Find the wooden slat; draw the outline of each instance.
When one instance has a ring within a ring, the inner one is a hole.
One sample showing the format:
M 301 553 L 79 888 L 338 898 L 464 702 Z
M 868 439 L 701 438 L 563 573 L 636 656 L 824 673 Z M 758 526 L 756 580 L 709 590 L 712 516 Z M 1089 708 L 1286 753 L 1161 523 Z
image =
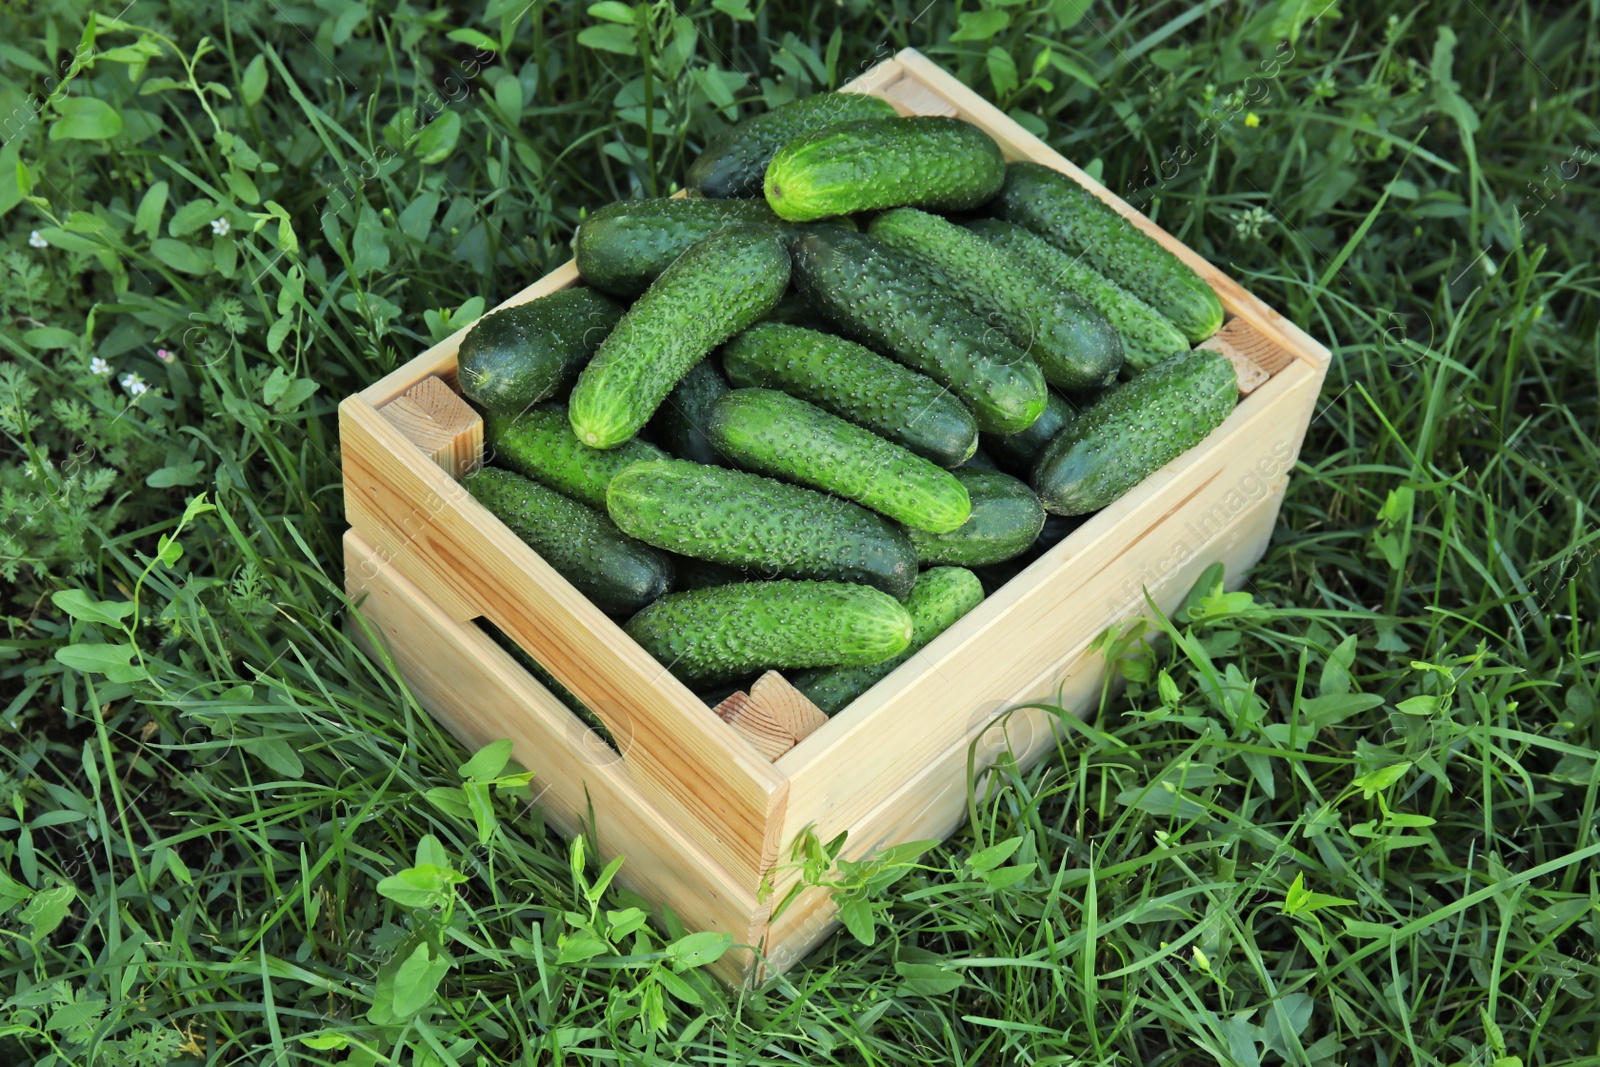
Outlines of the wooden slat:
M 533 551 L 436 466 L 428 462 L 359 396 L 347 399 L 340 408 L 347 516 L 382 561 L 394 566 L 454 615 L 487 617 L 533 655 L 600 717 L 624 746 L 624 757 L 640 787 L 735 878 L 754 890 L 775 847 L 774 840 L 788 785 L 769 760 L 726 724 Z
M 801 740 L 827 722 L 827 716 L 776 671 L 766 671 L 753 685 L 750 692 L 736 692 L 717 705 L 713 711 L 745 736 L 756 748 L 775 760 L 791 749 Z
M 1230 320 L 1211 338 L 1199 347 L 1214 347 L 1235 358 L 1247 360 L 1267 376 L 1275 374 L 1293 361 L 1295 357 L 1291 351 L 1274 340 L 1248 319 L 1241 317 Z
M 990 134 L 1001 146 L 1008 159 L 1026 159 L 1048 166 L 1073 178 L 1189 265 L 1217 292 L 1226 311 L 1245 318 L 1297 358 L 1324 365 L 1330 357 L 1328 350 L 1131 206 L 1015 122 L 989 102 L 913 49 L 904 49 L 896 56 L 910 79 L 919 82 L 926 91 L 954 106 L 961 118 Z
M 632 780 L 625 765 L 610 755 L 608 746 L 477 627 L 453 621 L 393 568 L 382 566 L 357 532 L 349 531 L 344 542 L 348 593 L 361 604 L 347 623 L 352 634 L 376 659 L 392 661 L 417 700 L 471 750 L 502 737 L 512 739 L 514 760 L 535 774 L 531 794 L 555 829 L 568 838 L 592 830 L 604 863 L 619 854 L 626 859 L 617 880 L 673 911 L 692 928 L 730 933 L 738 944 L 754 944 L 769 908 L 727 876 L 703 849 L 660 813 Z M 724 979 L 740 978 L 749 962 L 748 952 L 734 952 L 720 964 Z
M 1272 377 L 1265 369 L 1246 356 L 1224 337 L 1227 326 L 1200 344 L 1197 348 L 1217 351 L 1226 357 L 1233 366 L 1238 380 L 1238 391 L 1241 396 L 1248 396 Z M 1233 322 L 1244 322 L 1241 318 Z
M 956 117 L 958 113 L 956 106 L 934 92 L 921 82 L 910 77 L 899 80 L 880 91 L 881 95 L 897 108 L 902 116 L 935 116 Z
M 431 375 L 379 409 L 384 418 L 425 455 L 453 478 L 459 480 L 482 464 L 484 422 L 481 416 L 437 375 Z

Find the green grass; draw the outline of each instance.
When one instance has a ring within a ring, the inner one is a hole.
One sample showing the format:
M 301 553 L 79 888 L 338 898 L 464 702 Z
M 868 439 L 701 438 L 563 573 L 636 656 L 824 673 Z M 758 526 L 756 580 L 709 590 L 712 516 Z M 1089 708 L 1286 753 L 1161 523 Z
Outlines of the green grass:
M 256 5 L 142 1 L 90 21 L 86 4 L 11 5 L 0 18 L 0 312 L 0 613 L 0 1063 L 526 1065 L 570 1062 L 1179 1064 L 1232 1063 L 1600 1064 L 1600 722 L 1595 695 L 1599 468 L 1594 90 L 1600 59 L 1595 4 L 1140 4 L 865 4 L 650 6 L 635 26 L 620 6 L 477 4 L 472 13 L 337 0 Z M 1030 774 L 1001 774 L 971 800 L 972 824 L 919 859 L 846 874 L 871 885 L 872 945 L 838 935 L 783 980 L 733 995 L 705 980 L 679 930 L 628 927 L 627 903 L 495 779 L 494 754 L 473 763 L 343 631 L 336 402 L 561 260 L 579 212 L 622 196 L 667 191 L 731 105 L 768 106 L 843 79 L 905 43 L 921 47 L 1332 347 L 1336 355 L 1270 551 L 1240 595 L 1199 595 L 1156 649 L 1127 640 L 1129 684 Z M 136 372 L 151 388 L 133 401 L 118 379 Z

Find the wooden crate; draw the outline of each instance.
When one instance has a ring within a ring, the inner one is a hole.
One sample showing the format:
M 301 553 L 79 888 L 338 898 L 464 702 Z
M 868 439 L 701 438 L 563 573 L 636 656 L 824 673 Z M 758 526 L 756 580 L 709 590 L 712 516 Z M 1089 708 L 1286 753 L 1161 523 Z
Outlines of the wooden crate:
M 1234 582 L 1263 555 L 1329 360 L 1324 348 L 921 55 L 909 49 L 858 77 L 848 88 L 883 96 L 903 113 L 956 115 L 990 133 L 1009 157 L 1053 166 L 1088 187 L 1192 266 L 1219 293 L 1229 321 L 1207 345 L 1225 351 L 1240 369 L 1241 403 L 1211 436 L 1086 522 L 879 685 L 827 720 L 775 676 L 716 710 L 702 702 L 462 489 L 457 479 L 481 460 L 482 423 L 454 391 L 459 332 L 348 400 L 340 408 L 347 515 L 347 586 L 361 606 L 352 628 L 392 663 L 423 704 L 470 747 L 509 736 L 553 825 L 564 833 L 593 832 L 603 856 L 626 855 L 622 881 L 696 928 L 728 932 L 752 950 L 730 953 L 719 966 L 726 979 L 789 967 L 832 929 L 835 914 L 827 891 L 808 887 L 774 922 L 771 907 L 796 883 L 787 850 L 807 830 L 826 840 L 848 831 L 847 856 L 863 855 L 898 841 L 948 836 L 963 821 L 969 760 L 980 770 L 1006 750 L 1026 766 L 1054 745 L 1061 726 L 1038 708 L 1000 713 L 1038 699 L 1080 714 L 1095 704 L 1106 668 L 1088 646 L 1109 624 L 1145 611 L 1144 591 L 1170 611 L 1207 564 L 1222 561 Z M 547 668 L 604 722 L 615 749 L 583 723 L 488 636 L 477 620 L 489 621 Z M 577 275 L 570 262 L 506 301 L 515 305 L 574 284 Z

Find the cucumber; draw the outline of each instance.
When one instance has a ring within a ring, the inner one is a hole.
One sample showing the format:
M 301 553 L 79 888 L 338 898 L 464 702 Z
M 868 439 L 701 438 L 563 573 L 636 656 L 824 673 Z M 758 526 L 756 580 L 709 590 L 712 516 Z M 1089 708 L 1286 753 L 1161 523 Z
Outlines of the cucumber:
M 1190 348 L 1187 338 L 1165 315 L 1077 258 L 1064 253 L 1027 228 L 999 219 L 977 219 L 967 222 L 966 227 L 1014 259 L 1019 267 L 1082 297 L 1101 312 L 1120 336 L 1124 352 L 1123 377 L 1131 377 L 1167 357 Z
M 705 438 L 704 430 L 712 404 L 730 389 L 712 358 L 707 358 L 694 366 L 674 387 L 651 420 L 650 426 L 661 446 L 672 456 L 702 464 L 728 465 Z
M 563 290 L 480 318 L 463 339 L 458 352 L 458 379 L 464 396 L 490 412 L 519 412 L 568 386 L 622 317 L 623 307 L 596 290 L 581 287 Z
M 942 535 L 913 530 L 908 532 L 920 564 L 948 564 L 966 567 L 987 566 L 1019 556 L 1031 547 L 1043 528 L 1047 516 L 1037 496 L 1026 484 L 1006 474 L 979 470 L 962 469 L 952 473 L 966 488 L 972 503 L 972 516 L 957 530 Z
M 946 282 L 949 290 L 964 299 L 972 310 L 998 327 L 1036 360 L 1049 384 L 1068 390 L 1100 385 L 1114 378 L 1123 361 L 1122 343 L 1106 318 L 1079 296 L 1051 284 L 1026 269 L 1021 270 L 985 239 L 943 218 L 912 208 L 897 208 L 878 217 L 869 227 L 869 236 L 919 261 Z
M 1044 412 L 1034 424 L 1019 433 L 1010 435 L 984 435 L 982 439 L 984 448 L 1008 469 L 1021 473 L 1025 477 L 1030 473 L 1039 456 L 1055 437 L 1073 417 L 1080 406 L 1051 391 Z
M 792 221 L 805 221 L 909 204 L 941 211 L 965 211 L 982 205 L 997 193 L 1005 179 L 1005 163 L 999 147 L 984 131 L 958 119 L 939 116 L 866 119 L 839 123 L 786 142 L 773 158 L 766 172 L 764 187 L 767 202 L 780 217 Z
M 950 296 L 914 261 L 861 234 L 820 230 L 805 235 L 792 245 L 796 284 L 811 304 L 842 331 L 949 388 L 973 414 L 981 431 L 1013 434 L 1029 426 L 1046 407 L 1046 383 L 1035 362 Z
M 607 516 L 542 485 L 505 470 L 485 466 L 462 482 L 471 495 L 522 539 L 571 584 L 609 615 L 631 615 L 666 592 L 674 577 L 669 561 L 654 549 L 623 534 Z
M 607 486 L 617 472 L 634 463 L 667 458 L 662 450 L 635 438 L 617 449 L 603 450 L 587 447 L 573 434 L 565 406 L 545 403 L 515 416 L 492 414 L 486 416 L 484 429 L 486 461 L 503 466 L 599 511 L 605 511 Z
M 763 323 L 748 328 L 722 347 L 722 362 L 730 382 L 736 387 L 760 387 L 784 390 L 896 443 L 941 466 L 954 467 L 965 461 L 977 447 L 977 426 L 971 415 L 955 397 L 930 379 L 850 341 L 799 326 Z
M 1055 170 L 1028 161 L 1009 164 L 1003 187 L 989 209 L 995 216 L 1025 226 L 1068 255 L 1080 256 L 1090 267 L 1133 293 L 1166 316 L 1195 344 L 1211 336 L 1223 323 L 1224 311 L 1215 291 L 1188 266 L 1079 183 Z
M 779 220 L 764 202 L 696 199 L 679 197 L 617 201 L 582 220 L 572 241 L 579 276 L 593 286 L 628 298 L 643 293 L 655 278 L 692 245 L 731 224 L 776 224 Z
M 797 290 L 791 288 L 763 318 L 763 322 L 797 325 L 815 324 L 817 320 L 817 313 Z
M 670 554 L 675 573 L 674 592 L 733 584 L 751 580 L 752 576 L 739 569 L 687 556 Z
M 781 580 L 741 583 L 666 595 L 630 619 L 623 627 L 629 636 L 673 673 L 691 685 L 701 685 L 765 669 L 874 664 L 902 652 L 910 641 L 913 624 L 905 608 L 892 596 L 870 587 L 836 582 Z
M 1113 502 L 1139 482 L 1192 447 L 1223 422 L 1237 401 L 1237 379 L 1231 363 L 1218 351 L 1199 349 L 1173 356 L 1113 390 L 1071 420 L 1040 457 L 1033 471 L 1032 484 L 1047 509 L 1060 515 L 1088 514 Z
M 957 567 L 937 567 L 922 573 L 904 606 L 911 618 L 912 637 L 905 651 L 877 665 L 815 669 L 799 673 L 792 680 L 792 684 L 809 698 L 817 707 L 830 716 L 841 710 L 889 674 L 981 602 L 984 593 L 978 578 L 970 571 Z
M 852 92 L 824 92 L 792 101 L 738 123 L 714 137 L 690 167 L 686 176 L 687 187 L 706 197 L 762 197 L 763 179 L 773 155 L 788 141 L 822 127 L 849 120 L 895 117 L 894 107 L 882 98 Z
M 908 537 L 889 522 L 867 510 L 814 491 L 753 474 L 675 460 L 633 465 L 611 482 L 607 511 L 615 523 L 626 533 L 660 549 L 747 570 L 754 576 L 820 579 L 871 585 L 899 598 L 909 593 L 916 575 L 916 556 Z
M 963 463 L 956 470 L 977 470 L 1000 471 L 1001 469 L 992 457 L 980 447 Z
M 855 502 L 912 527 L 939 533 L 957 529 L 971 514 L 966 491 L 954 476 L 927 460 L 798 398 L 769 389 L 738 389 L 721 398 L 713 408 L 706 434 L 714 446 L 743 468 L 816 488 Z
M 594 448 L 613 448 L 632 437 L 649 419 L 676 383 L 714 347 L 759 319 L 779 300 L 789 283 L 790 257 L 775 227 L 730 226 L 698 242 L 669 266 L 623 317 L 580 376 L 569 400 L 569 416 L 579 439 Z

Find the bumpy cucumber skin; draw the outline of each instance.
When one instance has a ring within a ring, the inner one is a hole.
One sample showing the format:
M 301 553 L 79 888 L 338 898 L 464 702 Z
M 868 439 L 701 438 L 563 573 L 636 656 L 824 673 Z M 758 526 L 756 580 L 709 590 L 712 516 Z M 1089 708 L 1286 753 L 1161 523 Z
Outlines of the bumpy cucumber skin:
M 1029 356 L 983 322 L 940 288 L 937 280 L 922 270 L 914 261 L 861 234 L 817 230 L 792 243 L 796 286 L 824 316 L 846 333 L 949 388 L 973 414 L 981 431 L 1012 434 L 1030 426 L 1045 408 L 1047 389 L 1042 373 Z
M 554 395 L 571 383 L 624 314 L 623 306 L 593 289 L 579 287 L 563 290 L 529 302 L 495 312 L 475 322 L 458 350 L 458 380 L 466 397 L 490 412 L 517 412 Z
M 985 218 L 968 221 L 966 227 L 1016 261 L 1017 266 L 1082 297 L 1101 312 L 1120 336 L 1125 356 L 1122 377 L 1131 377 L 1165 358 L 1190 348 L 1187 338 L 1170 319 L 1138 297 L 1077 258 L 1063 252 L 1025 227 L 1000 219 Z
M 1021 555 L 1031 547 L 1044 526 L 1046 514 L 1038 498 L 1026 484 L 1006 474 L 979 470 L 962 469 L 952 473 L 967 490 L 972 503 L 972 516 L 959 529 L 945 534 L 931 534 L 914 530 L 908 531 L 920 565 L 938 564 L 977 567 L 995 564 Z
M 1143 479 L 1194 446 L 1225 420 L 1237 401 L 1237 378 L 1231 363 L 1220 352 L 1200 349 L 1173 356 L 1115 389 L 1074 418 L 1041 455 L 1030 481 L 1047 510 L 1063 515 L 1088 514 L 1112 503 Z
M 1045 410 L 1034 424 L 1019 433 L 1010 435 L 985 435 L 981 438 L 984 449 L 998 461 L 997 468 L 1018 472 L 1024 477 L 1028 476 L 1039 456 L 1085 404 L 1076 404 L 1051 391 Z
M 515 416 L 490 413 L 484 423 L 486 460 L 514 471 L 604 513 L 607 485 L 618 472 L 634 463 L 667 458 L 662 450 L 636 438 L 613 450 L 594 449 L 583 444 L 572 431 L 565 406 L 546 403 Z
M 1121 340 L 1103 315 L 1082 298 L 1015 266 L 1001 253 L 981 237 L 945 219 L 913 208 L 900 208 L 882 214 L 869 226 L 869 236 L 919 261 L 945 281 L 949 290 L 963 298 L 976 314 L 997 325 L 1038 363 L 1048 382 L 1065 390 L 1099 386 L 1114 378 L 1124 359 Z
M 695 365 L 673 388 L 652 419 L 650 425 L 662 447 L 672 456 L 702 464 L 728 465 L 706 439 L 704 431 L 712 405 L 730 389 L 717 367 L 714 359 L 708 358 Z
M 677 197 L 618 201 L 597 211 L 581 222 L 572 242 L 579 275 L 589 284 L 621 296 L 633 297 L 643 293 L 658 275 L 692 245 L 727 226 L 741 224 L 778 224 L 777 216 L 762 201 L 693 199 Z
M 814 491 L 753 474 L 675 460 L 631 466 L 610 483 L 607 512 L 624 532 L 660 549 L 749 571 L 754 576 L 816 579 L 870 585 L 901 599 L 910 591 L 916 575 L 916 556 L 908 537 L 888 521 L 863 508 Z
M 658 551 L 623 534 L 606 515 L 509 471 L 487 466 L 464 479 L 463 486 L 481 503 L 587 597 L 609 615 L 631 615 L 661 596 L 672 585 L 673 573 L 669 561 Z
M 956 529 L 970 517 L 970 503 L 965 490 L 951 473 L 889 441 L 788 394 L 769 389 L 740 389 L 731 392 L 716 403 L 706 432 L 713 445 L 745 469 L 813 487 L 857 503 L 914 528 L 940 532 Z
M 981 602 L 984 592 L 979 579 L 970 571 L 957 567 L 936 567 L 922 573 L 905 604 L 913 625 L 911 640 L 905 651 L 879 664 L 861 667 L 832 667 L 799 672 L 791 682 L 820 709 L 830 716 L 841 710 L 889 674 Z
M 687 171 L 686 186 L 706 197 L 762 197 L 763 179 L 772 156 L 789 140 L 837 122 L 896 116 L 895 108 L 882 98 L 857 93 L 827 92 L 801 98 L 745 120 L 714 137 Z
M 805 221 L 908 204 L 946 212 L 974 209 L 992 198 L 1004 182 L 1005 164 L 998 145 L 987 134 L 962 120 L 938 116 L 868 119 L 836 124 L 787 142 L 774 156 L 765 174 L 766 201 L 780 217 L 793 221 Z
M 994 216 L 1025 226 L 1071 256 L 1081 255 L 1092 268 L 1131 291 L 1170 319 L 1192 343 L 1202 342 L 1222 326 L 1224 311 L 1217 295 L 1193 270 L 1085 188 L 1067 176 L 1039 164 L 1022 161 L 1008 164 L 1004 185 L 989 207 Z
M 632 437 L 651 417 L 676 383 L 714 347 L 761 318 L 781 297 L 790 280 L 790 257 L 775 227 L 737 226 L 724 229 L 694 245 L 667 268 L 622 318 L 588 366 L 582 372 L 569 400 L 569 416 L 579 439 L 594 448 L 613 448 Z
M 836 665 L 870 665 L 901 653 L 910 641 L 913 625 L 905 608 L 890 595 L 866 586 L 834 582 L 782 580 L 744 583 L 668 594 L 627 621 L 623 629 L 651 655 L 690 685 L 700 685 L 761 670 Z
M 974 418 L 956 398 L 932 380 L 846 339 L 793 325 L 760 322 L 733 338 L 721 349 L 723 365 L 731 385 L 784 390 L 894 442 L 943 467 L 956 467 L 970 457 L 977 446 L 978 432 Z

